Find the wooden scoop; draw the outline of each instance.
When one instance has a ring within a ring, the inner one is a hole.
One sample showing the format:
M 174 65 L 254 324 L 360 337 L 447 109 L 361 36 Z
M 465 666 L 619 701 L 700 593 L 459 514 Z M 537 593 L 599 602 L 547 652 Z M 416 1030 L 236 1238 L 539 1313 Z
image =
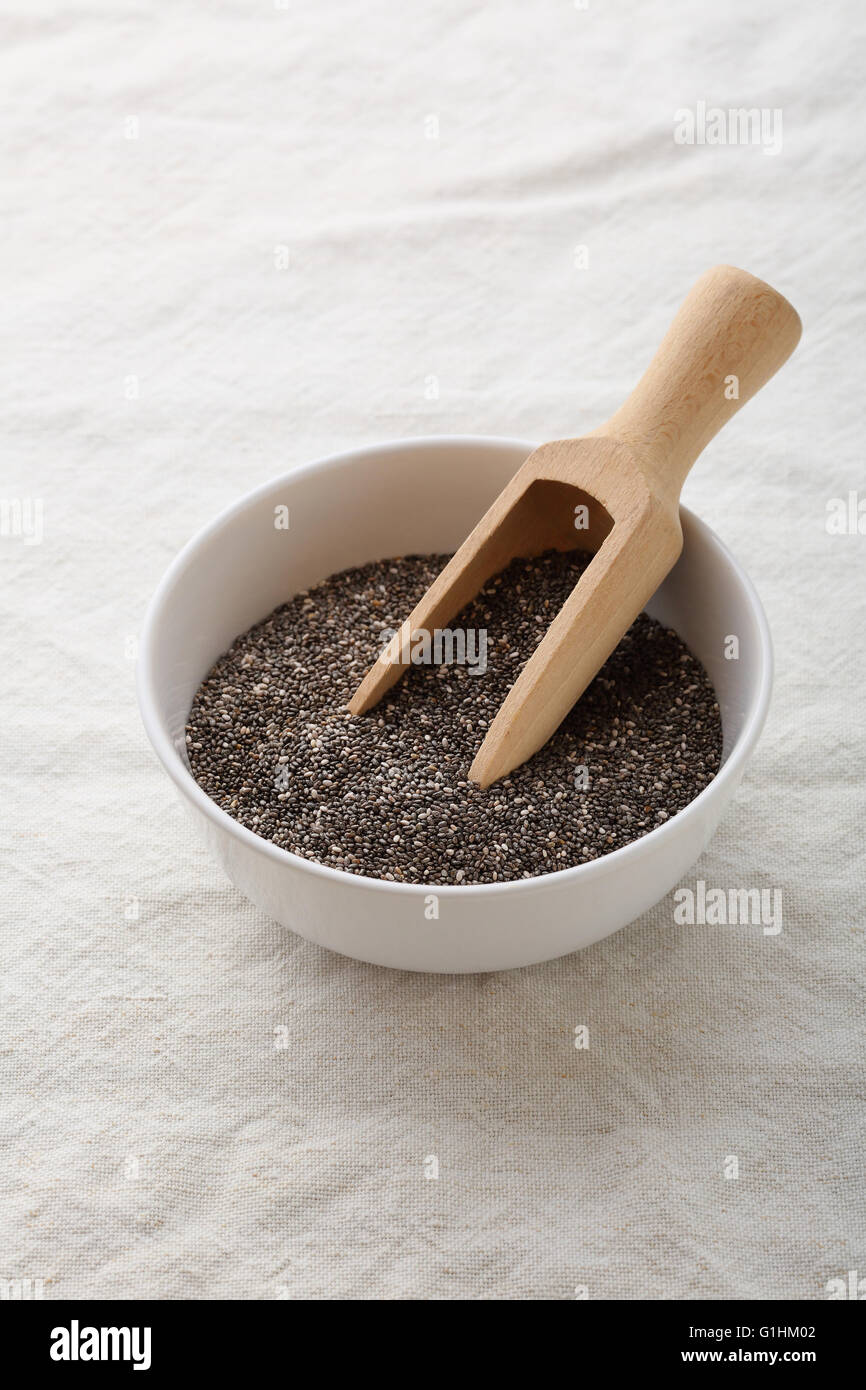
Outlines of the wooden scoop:
M 689 470 L 713 435 L 768 381 L 792 352 L 802 332 L 799 317 L 790 304 L 767 284 L 740 269 L 719 265 L 701 277 L 688 295 L 645 374 L 623 406 L 605 424 L 585 437 L 543 444 L 529 456 L 425 594 L 359 686 L 348 707 L 357 716 L 375 705 L 409 665 L 413 636 L 444 628 L 496 573 L 516 557 L 532 557 L 550 549 L 585 549 L 597 552 L 515 682 L 491 724 L 468 775 L 484 788 L 526 761 L 547 742 L 675 563 L 683 546 L 678 497 Z

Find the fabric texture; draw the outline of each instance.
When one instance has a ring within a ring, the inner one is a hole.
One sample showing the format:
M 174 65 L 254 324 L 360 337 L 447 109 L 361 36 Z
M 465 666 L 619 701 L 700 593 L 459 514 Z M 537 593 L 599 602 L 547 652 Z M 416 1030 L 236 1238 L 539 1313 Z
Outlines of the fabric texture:
M 2 1278 L 41 1281 L 45 1297 L 312 1299 L 821 1299 L 851 1269 L 866 1277 L 863 1130 L 864 535 L 827 531 L 828 503 L 865 487 L 862 434 L 863 8 L 852 0 L 818 6 L 570 3 L 281 4 L 18 3 L 3 18 L 3 585 L 3 735 Z M 675 925 L 673 898 L 585 953 L 508 974 L 453 978 L 394 973 L 329 954 L 282 930 L 239 897 L 197 841 L 141 729 L 134 696 L 135 644 L 149 596 L 179 546 L 237 496 L 289 467 L 340 449 L 406 435 L 474 433 L 549 439 L 593 429 L 626 397 L 694 278 L 722 260 L 770 279 L 802 313 L 804 340 L 792 360 L 706 451 L 683 495 L 743 560 L 767 608 L 778 666 L 770 721 L 733 807 L 685 885 L 780 889 L 783 927 Z M 782 112 L 782 143 L 677 143 L 677 113 L 700 106 Z

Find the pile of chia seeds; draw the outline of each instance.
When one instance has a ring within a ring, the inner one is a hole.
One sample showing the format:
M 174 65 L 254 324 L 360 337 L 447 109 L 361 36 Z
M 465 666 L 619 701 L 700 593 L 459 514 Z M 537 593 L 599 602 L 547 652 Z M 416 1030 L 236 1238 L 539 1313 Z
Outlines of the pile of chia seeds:
M 482 791 L 466 777 L 487 728 L 515 679 L 591 558 L 586 552 L 550 552 L 536 559 L 513 561 L 448 627 L 487 633 L 487 668 L 483 675 L 467 664 L 412 665 L 379 705 L 362 717 L 351 717 L 345 705 L 383 646 L 382 631 L 397 628 L 447 561 L 446 555 L 409 556 L 346 570 L 292 599 L 242 636 L 217 662 L 195 695 L 186 730 L 192 774 L 210 797 L 236 820 L 277 845 L 320 864 L 375 878 L 423 884 L 491 883 L 532 877 L 594 860 L 648 833 L 693 800 L 719 770 L 722 745 L 721 717 L 712 686 L 703 668 L 678 637 L 642 613 L 546 747 L 508 777 Z

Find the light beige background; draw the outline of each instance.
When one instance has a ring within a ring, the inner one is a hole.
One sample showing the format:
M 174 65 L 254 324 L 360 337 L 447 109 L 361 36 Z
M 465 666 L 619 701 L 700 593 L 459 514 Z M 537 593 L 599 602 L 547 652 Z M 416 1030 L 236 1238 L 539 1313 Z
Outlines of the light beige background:
M 604 3 L 390 3 L 18 4 L 2 20 L 2 497 L 43 499 L 43 543 L 0 538 L 5 656 L 0 671 L 3 735 L 2 1276 L 45 1280 L 45 1296 L 454 1299 L 689 1298 L 824 1299 L 828 1280 L 866 1269 L 863 1175 L 864 536 L 826 533 L 827 500 L 866 487 L 863 447 L 863 8 L 852 0 L 815 6 Z M 265 920 L 223 880 L 189 830 L 138 723 L 131 652 L 151 590 L 179 546 L 242 491 L 319 454 L 400 435 L 475 431 L 545 439 L 594 427 L 628 392 L 693 278 L 722 259 L 769 278 L 801 310 L 806 332 L 798 355 L 708 450 L 684 494 L 745 562 L 765 602 L 777 646 L 778 680 L 768 729 L 736 803 L 687 885 L 781 888 L 785 929 L 675 927 L 671 900 L 585 954 L 510 974 L 458 979 L 394 974 L 327 954 Z M 783 150 L 675 145 L 674 111 L 697 104 L 782 110 Z M 589 1050 L 573 1047 L 578 1024 L 590 1028 Z

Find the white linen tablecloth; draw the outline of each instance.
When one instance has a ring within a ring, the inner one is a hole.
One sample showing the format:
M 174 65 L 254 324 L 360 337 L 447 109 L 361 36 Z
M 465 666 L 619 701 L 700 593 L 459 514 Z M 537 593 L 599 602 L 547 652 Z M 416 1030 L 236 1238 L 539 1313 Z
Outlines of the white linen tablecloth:
M 2 20 L 3 635 L 2 1197 L 0 1278 L 41 1280 L 45 1297 L 496 1299 L 827 1298 L 829 1281 L 866 1268 L 863 1174 L 864 535 L 827 532 L 827 502 L 866 488 L 863 459 L 863 10 L 861 5 L 567 3 L 309 3 L 13 3 Z M 225 881 L 193 834 L 141 730 L 134 694 L 135 641 L 150 594 L 178 547 L 240 493 L 309 458 L 367 442 L 426 433 L 498 433 L 542 440 L 592 429 L 626 396 L 694 278 L 722 260 L 772 281 L 801 311 L 806 331 L 794 359 L 706 451 L 684 494 L 744 561 L 767 607 L 779 666 L 771 718 L 735 805 L 686 884 L 780 888 L 784 928 L 675 926 L 672 899 L 586 953 L 510 974 L 451 978 L 392 973 L 328 954 L 266 920 Z M 781 111 L 783 147 L 676 143 L 676 112 L 699 106 Z

